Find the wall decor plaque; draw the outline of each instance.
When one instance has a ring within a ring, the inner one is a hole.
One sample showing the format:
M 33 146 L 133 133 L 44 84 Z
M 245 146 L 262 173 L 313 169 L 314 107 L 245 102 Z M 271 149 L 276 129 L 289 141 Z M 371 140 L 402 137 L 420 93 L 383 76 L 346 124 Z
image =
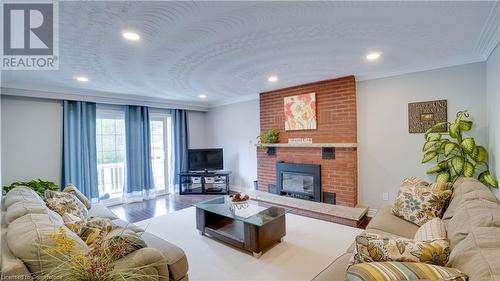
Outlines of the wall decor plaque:
M 447 121 L 447 100 L 437 100 L 433 101 L 410 103 L 408 105 L 408 117 L 409 133 L 423 133 L 427 130 L 434 125 L 438 123 Z M 434 132 L 447 132 L 447 124 L 440 129 Z

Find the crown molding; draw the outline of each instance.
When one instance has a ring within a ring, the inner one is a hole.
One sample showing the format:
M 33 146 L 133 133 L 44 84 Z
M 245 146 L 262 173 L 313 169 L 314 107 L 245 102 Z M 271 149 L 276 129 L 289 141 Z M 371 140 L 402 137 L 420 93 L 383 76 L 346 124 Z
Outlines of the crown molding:
M 1 95 L 3 95 L 49 99 L 62 100 L 75 100 L 93 102 L 106 104 L 125 105 L 133 105 L 146 106 L 155 108 L 176 109 L 181 109 L 205 112 L 209 110 L 208 106 L 204 104 L 163 99 L 141 96 L 131 95 L 109 92 L 93 91 L 77 89 L 68 89 L 68 90 L 44 88 L 27 86 L 21 86 L 10 83 L 1 87 Z
M 230 98 L 214 102 L 210 103 L 209 106 L 211 108 L 219 107 L 222 106 L 227 105 L 244 102 L 255 100 L 259 99 L 259 94 L 249 94 L 251 95 L 239 96 L 241 97 Z
M 488 17 L 485 22 L 475 47 L 474 48 L 474 52 L 480 56 L 483 60 L 487 60 L 489 56 L 495 48 L 500 42 L 500 2 L 494 2 L 493 6 Z
M 365 75 L 361 74 L 359 75 L 355 75 L 356 79 L 356 82 L 360 82 L 365 81 L 381 79 L 394 77 L 403 75 L 414 74 L 422 72 L 430 71 L 449 68 L 456 67 L 477 63 L 481 63 L 485 61 L 485 59 L 479 58 L 472 58 L 468 59 L 465 59 L 461 61 L 456 63 L 442 64 L 436 64 L 415 68 L 411 70 L 405 70 L 382 73 L 377 75 Z

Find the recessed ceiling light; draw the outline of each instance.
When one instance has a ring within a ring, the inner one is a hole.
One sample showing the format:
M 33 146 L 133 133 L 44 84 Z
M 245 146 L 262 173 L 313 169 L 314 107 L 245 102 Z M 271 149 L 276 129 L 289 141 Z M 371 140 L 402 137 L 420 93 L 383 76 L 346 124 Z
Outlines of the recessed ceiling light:
M 86 77 L 82 76 L 77 76 L 76 79 L 78 81 L 83 82 L 87 82 L 90 80 Z
M 269 82 L 274 82 L 278 81 L 278 77 L 276 76 L 270 76 L 268 79 Z
M 204 99 L 207 98 L 207 95 L 204 94 L 200 94 L 199 97 L 200 98 Z
M 125 39 L 133 41 L 137 41 L 140 40 L 140 35 L 134 32 L 128 31 L 124 31 L 123 30 L 122 35 Z
M 369 60 L 375 60 L 379 59 L 382 53 L 380 52 L 375 52 L 371 53 L 370 52 L 367 56 L 366 54 L 366 59 Z

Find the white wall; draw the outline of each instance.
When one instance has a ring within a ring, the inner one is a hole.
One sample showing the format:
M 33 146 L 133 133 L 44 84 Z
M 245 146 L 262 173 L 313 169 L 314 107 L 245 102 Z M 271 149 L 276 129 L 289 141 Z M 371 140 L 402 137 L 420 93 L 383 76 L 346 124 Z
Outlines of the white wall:
M 1 157 L 2 153 L 1 154 L 2 148 L 2 143 L 1 138 L 2 140 L 1 122 L 2 118 L 1 117 L 2 113 L 1 106 L 1 97 L 2 91 L 0 87 L 0 198 L 2 197 L 3 191 L 2 173 Z M 1 73 L 0 75 L 0 82 L 1 80 Z M 0 207 L 1 205 L 1 200 L 0 202 Z M 1 218 L 0 220 L 1 222 Z
M 207 140 L 206 145 L 209 147 L 221 147 L 224 151 L 224 168 L 233 172 L 231 179 L 231 184 L 238 187 L 248 188 L 253 186 L 253 181 L 257 179 L 257 172 L 256 137 L 260 133 L 259 124 L 259 100 L 250 101 L 222 106 L 211 109 L 206 115 L 206 128 Z
M 206 148 L 206 126 L 205 122 L 206 112 L 188 111 L 188 123 L 189 145 L 190 148 Z
M 357 87 L 358 121 L 358 167 L 359 179 L 358 186 L 359 204 L 377 208 L 384 204 L 391 203 L 397 194 L 401 179 L 408 176 L 415 176 L 427 178 L 425 171 L 431 164 L 421 164 L 423 138 L 423 134 L 408 134 L 408 103 L 444 99 L 448 100 L 448 120 L 453 120 L 456 112 L 467 108 L 475 123 L 472 133 L 478 143 L 487 145 L 486 90 L 486 72 L 485 63 L 471 64 L 380 79 L 358 82 Z M 389 202 L 382 201 L 382 192 L 389 192 Z
M 61 179 L 62 123 L 62 102 L 53 100 L 38 99 L 2 96 L 1 108 L 2 150 L 1 160 L 2 162 L 2 179 L 4 184 L 9 184 L 14 181 L 23 180 L 29 180 L 39 178 L 59 183 Z
M 499 44 L 489 57 L 487 61 L 487 65 L 486 70 L 487 74 L 487 113 L 489 129 L 489 157 L 490 169 L 498 179 L 500 176 L 500 122 L 500 116 L 499 112 L 500 108 L 500 46 Z M 500 193 L 498 189 L 495 192 L 500 199 Z

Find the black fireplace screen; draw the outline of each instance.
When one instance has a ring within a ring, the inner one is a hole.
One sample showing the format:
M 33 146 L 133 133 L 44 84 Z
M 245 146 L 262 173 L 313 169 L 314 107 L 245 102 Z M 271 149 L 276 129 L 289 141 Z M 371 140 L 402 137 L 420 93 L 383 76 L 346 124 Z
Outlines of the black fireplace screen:
M 289 172 L 283 172 L 282 177 L 282 191 L 288 191 L 300 193 L 304 193 L 314 195 L 314 176 L 308 174 Z
M 320 202 L 321 200 L 320 192 L 321 190 L 320 165 L 310 164 L 300 164 L 296 163 L 276 162 L 276 177 L 277 193 L 282 195 L 305 199 Z

